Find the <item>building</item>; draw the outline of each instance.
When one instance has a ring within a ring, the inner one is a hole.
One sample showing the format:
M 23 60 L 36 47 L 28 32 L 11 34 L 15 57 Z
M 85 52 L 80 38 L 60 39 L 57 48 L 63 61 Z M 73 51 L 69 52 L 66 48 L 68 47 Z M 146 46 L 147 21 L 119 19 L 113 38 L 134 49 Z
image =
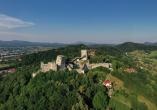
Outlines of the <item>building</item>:
M 16 68 L 9 68 L 8 71 L 8 73 L 15 73 L 16 72 Z
M 131 73 L 135 73 L 136 71 L 136 69 L 132 68 L 128 68 L 124 69 L 124 72 Z
M 112 82 L 109 80 L 105 80 L 103 83 L 103 85 L 107 88 L 108 92 L 107 92 L 109 97 L 111 98 L 113 93 L 113 91 Z
M 103 83 L 103 85 L 107 88 L 111 88 L 112 86 L 112 84 L 110 80 L 105 80 Z
M 16 68 L 12 67 L 7 67 L 3 69 L 0 69 L 0 76 L 7 75 L 5 74 L 15 73 L 16 72 Z

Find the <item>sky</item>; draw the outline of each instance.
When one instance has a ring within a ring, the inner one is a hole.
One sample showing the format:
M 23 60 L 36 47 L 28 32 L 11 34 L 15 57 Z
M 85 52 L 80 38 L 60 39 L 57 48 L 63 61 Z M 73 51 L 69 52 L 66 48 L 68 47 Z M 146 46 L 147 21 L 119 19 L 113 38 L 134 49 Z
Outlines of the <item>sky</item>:
M 0 0 L 0 40 L 21 40 L 37 42 L 45 42 L 72 43 L 80 41 L 84 42 L 105 43 L 111 43 L 134 42 L 157 42 L 157 0 Z

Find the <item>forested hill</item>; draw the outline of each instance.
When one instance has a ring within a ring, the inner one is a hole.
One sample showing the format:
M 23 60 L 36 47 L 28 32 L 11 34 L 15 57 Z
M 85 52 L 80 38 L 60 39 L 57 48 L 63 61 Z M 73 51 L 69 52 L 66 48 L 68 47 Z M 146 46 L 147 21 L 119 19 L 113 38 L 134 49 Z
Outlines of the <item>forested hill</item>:
M 67 47 L 64 49 L 71 48 L 72 50 L 72 46 L 76 47 L 75 50 L 78 46 L 83 45 L 87 47 L 94 48 L 99 48 L 114 49 L 114 50 L 118 49 L 120 51 L 126 51 L 124 52 L 128 51 L 141 50 L 156 50 L 157 48 L 157 47 L 156 43 L 140 43 L 126 42 L 121 44 L 115 45 L 117 44 L 103 44 L 91 43 L 81 42 L 78 44 L 77 42 L 72 44 L 55 43 L 37 42 L 21 41 L 17 40 L 9 41 L 1 41 L 0 39 L 0 47 L 20 47 L 35 46 L 50 47 L 56 48 Z
M 130 43 L 126 43 L 118 45 L 100 45 L 96 46 L 76 45 L 71 45 L 60 48 L 50 50 L 32 54 L 28 55 L 22 57 L 22 61 L 17 65 L 17 71 L 4 77 L 0 77 L 0 110 L 59 110 L 105 110 L 111 108 L 114 110 L 157 110 L 157 86 L 156 88 L 157 80 L 157 51 L 157 47 L 142 44 Z M 91 49 L 96 51 L 95 55 L 90 57 L 90 63 L 112 63 L 113 72 L 107 69 L 102 67 L 93 69 L 89 71 L 85 74 L 80 75 L 75 71 L 50 71 L 45 74 L 41 73 L 34 78 L 31 76 L 33 72 L 39 71 L 40 61 L 48 62 L 56 59 L 56 55 L 64 55 L 67 59 L 76 57 L 80 56 L 80 49 Z M 108 90 L 103 86 L 102 82 L 107 79 L 111 80 L 113 83 L 113 94 L 111 98 L 108 97 Z M 128 52 L 128 55 L 123 53 Z M 144 52 L 147 51 L 148 53 Z
M 157 50 L 157 46 L 153 45 L 148 45 L 140 43 L 127 42 L 122 44 L 116 45 L 116 49 L 117 48 L 120 50 L 128 52 L 127 51 L 141 50 L 147 50 L 147 51 L 151 50 L 149 51 L 153 50 Z
M 151 43 L 153 42 L 146 42 L 143 44 L 148 45 L 152 45 L 157 46 L 157 42 Z
M 129 43 L 125 43 L 117 45 L 99 45 L 87 46 L 83 44 L 77 45 L 70 45 L 63 47 L 46 51 L 32 54 L 28 55 L 22 57 L 23 61 L 22 63 L 25 65 L 35 64 L 39 64 L 41 61 L 45 61 L 45 62 L 53 60 L 56 58 L 56 55 L 60 55 L 60 54 L 64 55 L 68 58 L 72 58 L 80 56 L 80 50 L 83 49 L 95 49 L 96 51 L 96 57 L 98 57 L 109 55 L 118 57 L 123 56 L 123 55 L 125 52 L 129 52 L 137 50 L 143 50 L 147 52 L 148 52 L 152 51 L 157 50 L 157 46 L 146 45 L 142 44 L 127 42 Z M 103 57 L 101 59 L 102 61 Z M 101 58 L 97 58 L 99 59 Z
M 22 47 L 33 46 L 37 46 L 50 47 L 61 47 L 65 46 L 65 44 L 59 43 L 50 43 L 36 42 L 22 41 L 16 40 L 12 40 L 14 41 L 0 41 L 0 47 Z

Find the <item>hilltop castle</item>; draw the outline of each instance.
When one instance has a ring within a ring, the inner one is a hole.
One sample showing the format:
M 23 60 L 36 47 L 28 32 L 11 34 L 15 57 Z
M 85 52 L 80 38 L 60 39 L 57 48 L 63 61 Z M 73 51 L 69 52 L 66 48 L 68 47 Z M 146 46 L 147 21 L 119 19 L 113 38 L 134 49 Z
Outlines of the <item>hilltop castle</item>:
M 112 64 L 110 63 L 96 63 L 90 64 L 89 61 L 89 56 L 93 56 L 95 55 L 95 51 L 91 50 L 81 50 L 81 57 L 76 57 L 70 61 L 68 61 L 64 58 L 66 57 L 62 55 L 58 55 L 55 62 L 49 62 L 46 64 L 45 65 L 42 61 L 40 67 L 41 69 L 37 72 L 32 74 L 33 78 L 34 77 L 40 72 L 45 72 L 43 73 L 50 71 L 50 70 L 57 71 L 62 70 L 66 70 L 66 69 L 70 71 L 75 70 L 79 73 L 82 74 L 86 73 L 89 70 L 97 67 L 101 67 L 99 66 L 109 68 L 111 71 L 112 69 Z

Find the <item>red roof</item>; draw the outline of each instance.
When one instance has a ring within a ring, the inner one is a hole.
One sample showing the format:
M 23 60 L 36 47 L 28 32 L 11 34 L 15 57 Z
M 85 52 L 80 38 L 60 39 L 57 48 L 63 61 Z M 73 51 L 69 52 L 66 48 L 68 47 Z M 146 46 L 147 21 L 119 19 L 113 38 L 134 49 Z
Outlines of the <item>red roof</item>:
M 8 68 L 8 72 L 16 72 L 16 69 L 14 68 L 10 68 L 9 70 Z
M 111 81 L 109 80 L 105 80 L 103 83 L 104 86 L 111 86 Z
M 103 83 L 105 84 L 110 83 L 112 82 L 109 80 L 105 80 Z

